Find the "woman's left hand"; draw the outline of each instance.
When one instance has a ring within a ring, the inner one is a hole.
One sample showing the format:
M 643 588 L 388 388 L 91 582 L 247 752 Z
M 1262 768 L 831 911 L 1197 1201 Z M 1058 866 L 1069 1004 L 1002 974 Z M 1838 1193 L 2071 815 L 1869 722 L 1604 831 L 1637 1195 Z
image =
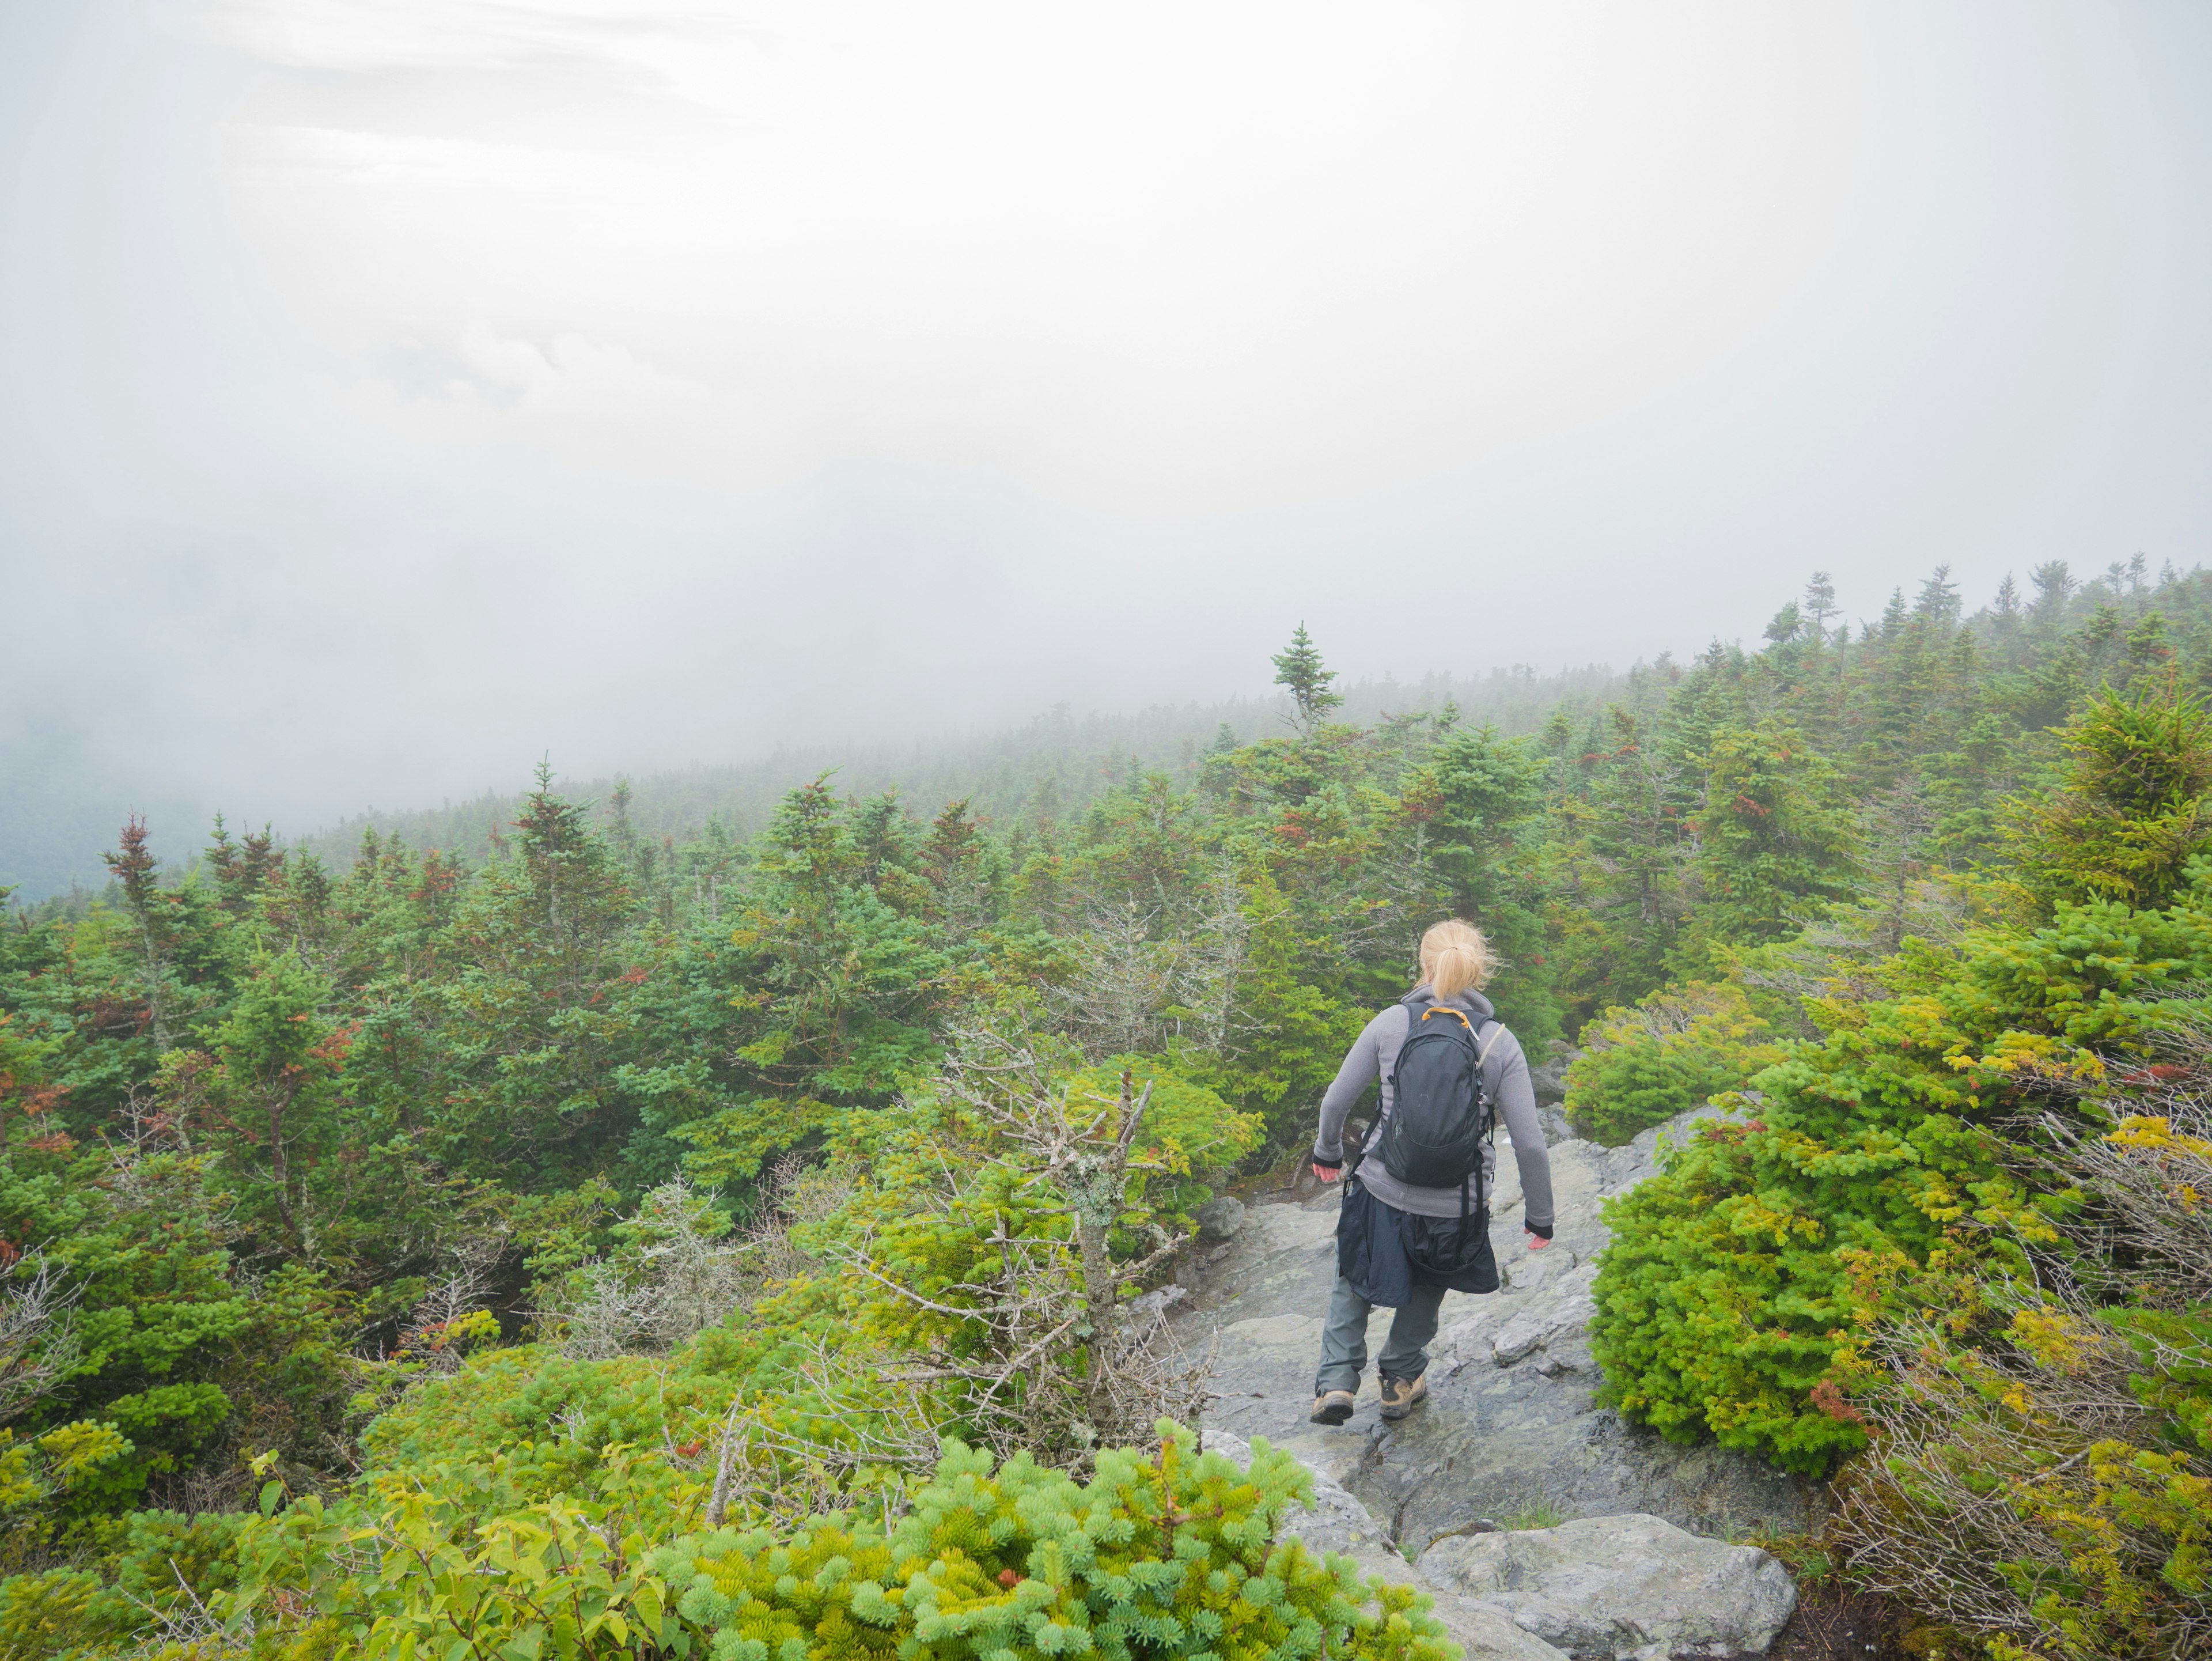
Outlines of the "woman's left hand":
M 1530 1232 L 1526 1235 L 1526 1244 L 1528 1250 L 1533 1251 L 1544 1250 L 1551 1244 L 1550 1240 Z

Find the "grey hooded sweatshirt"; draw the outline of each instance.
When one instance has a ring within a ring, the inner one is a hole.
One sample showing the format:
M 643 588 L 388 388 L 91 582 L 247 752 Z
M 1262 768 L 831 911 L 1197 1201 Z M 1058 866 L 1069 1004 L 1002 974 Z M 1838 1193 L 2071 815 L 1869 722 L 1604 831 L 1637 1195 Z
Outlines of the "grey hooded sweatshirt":
M 1528 1062 L 1516 1037 L 1501 1025 L 1486 1030 L 1483 1024 L 1495 1019 L 1493 1007 L 1480 993 L 1468 992 L 1437 1001 L 1466 1013 L 1478 1028 L 1478 1043 L 1486 1046 L 1483 1075 L 1498 1116 L 1511 1141 L 1522 1179 L 1525 1225 L 1548 1238 L 1554 1219 L 1548 1153 L 1537 1114 Z M 1324 1165 L 1342 1160 L 1345 1120 L 1369 1084 L 1380 1082 L 1380 1110 L 1364 1146 L 1371 1153 L 1393 1105 L 1390 1075 L 1411 1020 L 1409 1005 L 1428 1002 L 1432 995 L 1425 983 L 1371 1019 L 1352 1047 L 1324 1098 L 1313 1153 Z M 1359 1165 L 1359 1180 L 1377 1200 L 1401 1212 L 1431 1217 L 1458 1217 L 1462 1201 L 1460 1189 L 1417 1189 L 1392 1177 L 1378 1156 Z M 1485 1141 L 1480 1192 L 1470 1192 L 1474 1203 L 1486 1203 L 1493 1188 L 1495 1149 Z

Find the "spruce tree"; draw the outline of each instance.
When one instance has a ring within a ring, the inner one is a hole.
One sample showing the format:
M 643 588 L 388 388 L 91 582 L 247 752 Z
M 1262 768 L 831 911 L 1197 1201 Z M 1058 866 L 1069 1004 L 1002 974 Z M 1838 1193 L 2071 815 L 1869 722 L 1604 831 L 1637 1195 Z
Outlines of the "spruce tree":
M 1310 736 L 1331 712 L 1342 705 L 1343 697 L 1329 689 L 1336 673 L 1325 668 L 1320 654 L 1301 621 L 1285 650 L 1272 659 L 1277 672 L 1273 683 L 1289 690 L 1296 705 L 1295 721 L 1302 736 Z
M 148 1007 L 148 1024 L 158 1053 L 172 1047 L 162 986 L 165 957 L 170 934 L 159 881 L 159 860 L 149 846 L 147 824 L 143 814 L 131 812 L 118 835 L 118 849 L 101 855 L 122 891 L 125 904 L 138 930 L 143 961 L 143 988 Z
M 1827 620 L 1837 614 L 1835 587 L 1831 575 L 1826 571 L 1815 571 L 1805 588 L 1802 612 L 1809 620 L 1811 636 L 1816 642 L 1825 640 Z
M 2063 622 L 2071 599 L 2080 582 L 2071 575 L 2067 561 L 2053 560 L 2036 566 L 2030 575 L 2038 595 L 2031 608 L 2031 615 L 2041 632 L 2054 633 Z

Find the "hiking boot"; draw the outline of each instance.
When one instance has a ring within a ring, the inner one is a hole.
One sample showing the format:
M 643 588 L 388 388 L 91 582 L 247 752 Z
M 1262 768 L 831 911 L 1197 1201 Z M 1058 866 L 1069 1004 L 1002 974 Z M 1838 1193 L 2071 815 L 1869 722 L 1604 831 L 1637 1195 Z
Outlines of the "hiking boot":
M 1381 1416 L 1387 1421 L 1402 1420 L 1427 1396 L 1425 1375 L 1409 1381 L 1399 1380 L 1385 1378 L 1381 1380 Z
M 1355 1394 L 1350 1390 L 1334 1390 L 1322 1392 L 1316 1396 L 1310 1417 L 1310 1422 L 1328 1426 L 1341 1426 L 1352 1416 L 1356 1404 Z

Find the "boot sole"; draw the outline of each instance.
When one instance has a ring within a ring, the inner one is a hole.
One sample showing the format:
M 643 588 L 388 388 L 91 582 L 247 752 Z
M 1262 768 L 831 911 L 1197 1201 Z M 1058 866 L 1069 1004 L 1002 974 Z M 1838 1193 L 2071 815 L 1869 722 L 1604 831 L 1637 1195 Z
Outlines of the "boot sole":
M 1346 1404 L 1334 1404 L 1316 1411 L 1310 1415 L 1310 1422 L 1331 1427 L 1340 1427 L 1348 1421 L 1355 1411 L 1355 1406 Z

